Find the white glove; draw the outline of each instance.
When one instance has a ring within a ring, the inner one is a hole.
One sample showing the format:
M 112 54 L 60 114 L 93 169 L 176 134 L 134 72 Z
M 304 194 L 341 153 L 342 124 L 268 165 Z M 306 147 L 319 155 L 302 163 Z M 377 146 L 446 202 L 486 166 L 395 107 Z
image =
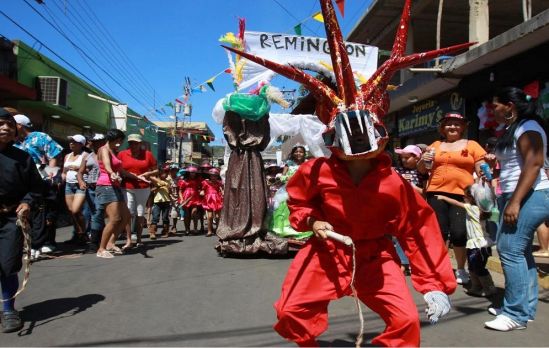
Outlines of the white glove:
M 424 299 L 427 304 L 426 313 L 429 320 L 431 324 L 437 324 L 438 320 L 449 312 L 451 308 L 451 303 L 449 297 L 444 293 L 440 291 L 431 291 L 424 294 Z

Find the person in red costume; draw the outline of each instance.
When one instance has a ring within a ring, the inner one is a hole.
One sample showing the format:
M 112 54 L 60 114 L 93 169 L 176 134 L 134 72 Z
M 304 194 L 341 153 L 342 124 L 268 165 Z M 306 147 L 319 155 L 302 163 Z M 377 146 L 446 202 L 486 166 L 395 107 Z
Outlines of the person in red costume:
M 410 0 L 406 0 L 391 55 L 359 90 L 355 87 L 354 78 L 331 0 L 320 0 L 337 88 L 337 91 L 292 66 L 283 66 L 259 57 L 227 47 L 238 54 L 302 84 L 311 91 L 317 101 L 317 116 L 328 127 L 322 137 L 333 155 L 329 158 L 318 158 L 301 165 L 287 185 L 291 225 L 298 231 L 312 231 L 317 238 L 310 238 L 293 260 L 283 284 L 281 296 L 275 304 L 278 321 L 273 327 L 279 334 L 301 346 L 318 346 L 316 339 L 328 326 L 328 306 L 330 301 L 352 294 L 351 278 L 354 273 L 354 288 L 359 299 L 382 317 L 386 324 L 385 330 L 371 341 L 373 345 L 392 346 L 418 346 L 420 342 L 420 328 L 418 312 L 400 268 L 399 261 L 390 236 L 396 236 L 410 261 L 413 287 L 423 295 L 427 305 L 426 313 L 431 323 L 435 323 L 450 310 L 449 295 L 456 289 L 456 282 L 435 214 L 428 204 L 410 185 L 391 168 L 391 160 L 384 150 L 389 139 L 381 118 L 387 113 L 389 101 L 386 89 L 390 79 L 398 70 L 424 62 L 443 54 L 450 54 L 469 47 L 470 43 L 427 52 L 404 56 L 410 13 Z M 333 231 L 352 238 L 355 251 L 342 243 L 326 238 Z M 353 254 L 357 259 L 354 267 Z M 362 341 L 359 334 L 357 345 Z

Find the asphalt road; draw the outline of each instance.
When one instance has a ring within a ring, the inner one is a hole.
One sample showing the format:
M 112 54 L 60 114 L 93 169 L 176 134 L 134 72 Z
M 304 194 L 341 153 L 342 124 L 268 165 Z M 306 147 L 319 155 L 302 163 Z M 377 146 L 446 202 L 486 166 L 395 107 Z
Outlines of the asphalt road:
M 20 332 L 0 335 L 0 346 L 264 346 L 294 346 L 277 335 L 271 328 L 276 319 L 272 304 L 277 298 L 290 259 L 239 259 L 218 257 L 214 249 L 215 239 L 202 236 L 185 236 L 146 242 L 144 247 L 131 253 L 108 260 L 96 258 L 93 254 L 80 254 L 70 250 L 56 254 L 57 258 L 41 260 L 33 264 L 28 288 L 17 300 L 16 307 L 21 311 L 25 324 Z M 423 299 L 412 290 L 422 318 L 422 346 L 549 346 L 549 333 L 547 329 L 549 320 L 549 293 L 542 291 L 536 320 L 526 330 L 503 333 L 483 329 L 483 322 L 493 318 L 486 312 L 489 302 L 483 298 L 468 297 L 460 287 L 452 297 L 454 310 L 441 322 L 433 327 L 425 321 Z M 346 298 L 330 304 L 330 328 L 319 339 L 322 346 L 353 346 L 359 323 L 352 299 Z M 365 310 L 366 339 L 370 339 L 383 330 L 384 324 L 371 310 Z M 59 230 L 58 240 L 68 239 L 68 228 Z M 496 284 L 502 285 L 501 276 L 495 275 Z

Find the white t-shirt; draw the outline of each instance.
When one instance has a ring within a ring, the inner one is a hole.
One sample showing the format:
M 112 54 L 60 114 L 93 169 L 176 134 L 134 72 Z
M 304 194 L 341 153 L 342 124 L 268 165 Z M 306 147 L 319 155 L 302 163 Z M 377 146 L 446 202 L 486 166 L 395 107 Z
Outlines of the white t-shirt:
M 547 143 L 547 138 L 544 130 L 535 120 L 528 120 L 517 127 L 514 134 L 514 139 L 512 147 L 505 149 L 505 151 L 496 151 L 496 156 L 501 166 L 500 183 L 502 192 L 507 193 L 513 192 L 516 188 L 523 165 L 523 160 L 520 153 L 517 148 L 517 142 L 521 135 L 528 131 L 534 131 L 540 133 L 543 143 L 543 147 L 544 157 L 546 157 Z M 546 175 L 544 168 L 541 168 L 538 176 L 533 186 L 533 190 L 549 189 L 549 181 Z

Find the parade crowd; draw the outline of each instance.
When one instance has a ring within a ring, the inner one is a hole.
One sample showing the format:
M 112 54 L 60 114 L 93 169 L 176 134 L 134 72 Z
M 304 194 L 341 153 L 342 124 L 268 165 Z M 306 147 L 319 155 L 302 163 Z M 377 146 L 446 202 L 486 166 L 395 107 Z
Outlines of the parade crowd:
M 182 167 L 170 162 L 159 164 L 149 150 L 145 149 L 141 134 L 128 134 L 116 129 L 86 138 L 78 133 L 69 137 L 69 149 L 64 149 L 47 134 L 35 131 L 28 117 L 11 108 L 2 108 L 0 119 L 0 270 L 4 303 L 0 319 L 4 333 L 16 331 L 23 326 L 12 298 L 19 285 L 17 273 L 21 269 L 22 237 L 15 233 L 17 216 L 29 216 L 31 241 L 31 259 L 35 260 L 55 252 L 59 247 L 56 238 L 57 220 L 64 202 L 73 222 L 73 236 L 66 244 L 82 248 L 100 258 L 109 259 L 143 243 L 143 229 L 147 231 L 149 240 L 176 236 L 178 219 L 184 221 L 184 234 L 202 234 L 207 237 L 214 236 L 223 202 L 223 183 L 219 169 L 207 163 Z M 453 251 L 456 263 L 455 277 L 471 296 L 492 297 L 497 291 L 485 264 L 496 246 L 505 277 L 505 297 L 501 307 L 490 307 L 489 311 L 497 317 L 485 323 L 486 327 L 501 331 L 523 329 L 535 318 L 537 303 L 537 275 L 534 257 L 549 257 L 549 181 L 547 173 L 547 134 L 544 122 L 536 116 L 534 100 L 520 89 L 508 87 L 492 98 L 496 117 L 508 129 L 500 139 L 490 138 L 484 145 L 465 138 L 468 120 L 460 113 L 448 113 L 439 122 L 440 139 L 431 144 L 411 144 L 392 152 L 394 170 L 425 200 L 435 213 L 444 240 Z M 264 169 L 269 195 L 269 212 L 264 224 L 274 234 L 301 244 L 313 235 L 313 231 L 300 231 L 290 223 L 285 185 L 302 164 L 308 161 L 306 146 L 296 145 L 283 166 L 268 162 Z M 414 265 L 410 264 L 397 239 L 393 239 L 403 273 L 414 274 Z M 533 237 L 536 229 L 541 249 L 533 251 Z M 121 144 L 127 139 L 128 149 L 120 150 Z

